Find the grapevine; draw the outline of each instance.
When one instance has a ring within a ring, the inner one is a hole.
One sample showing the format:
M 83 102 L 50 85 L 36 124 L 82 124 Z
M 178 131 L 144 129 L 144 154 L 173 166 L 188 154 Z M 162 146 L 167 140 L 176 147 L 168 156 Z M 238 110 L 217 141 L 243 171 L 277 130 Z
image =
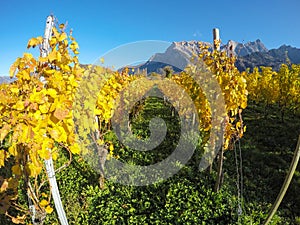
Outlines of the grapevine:
M 1 212 L 11 217 L 12 221 L 16 223 L 23 223 L 28 212 L 22 205 L 18 204 L 18 188 L 22 188 L 17 184 L 22 180 L 31 200 L 34 204 L 37 211 L 41 213 L 51 213 L 53 210 L 50 204 L 50 196 L 42 190 L 46 182 L 45 167 L 42 161 L 50 158 L 50 155 L 55 160 L 59 157 L 61 149 L 65 149 L 74 154 L 78 154 L 80 150 L 75 137 L 72 115 L 72 105 L 75 95 L 75 91 L 81 78 L 83 71 L 79 64 L 78 57 L 78 44 L 70 33 L 69 37 L 64 30 L 64 26 L 62 23 L 58 29 L 54 27 L 52 37 L 50 41 L 50 46 L 51 50 L 47 57 L 41 57 L 35 58 L 31 53 L 25 53 L 13 63 L 10 69 L 10 77 L 16 77 L 16 81 L 8 85 L 1 86 L 0 99 L 0 109 L 1 113 L 0 118 L 1 143 L 5 142 L 5 145 L 1 145 L 0 156 L 0 167 L 10 168 L 9 176 L 3 177 L 4 181 L 1 191 L 1 198 L 5 204 L 2 205 Z M 37 37 L 29 40 L 27 48 L 33 48 L 42 44 L 43 38 Z M 9 214 L 9 207 L 17 208 L 22 214 L 15 216 Z M 41 80 L 43 78 L 46 82 L 46 87 Z

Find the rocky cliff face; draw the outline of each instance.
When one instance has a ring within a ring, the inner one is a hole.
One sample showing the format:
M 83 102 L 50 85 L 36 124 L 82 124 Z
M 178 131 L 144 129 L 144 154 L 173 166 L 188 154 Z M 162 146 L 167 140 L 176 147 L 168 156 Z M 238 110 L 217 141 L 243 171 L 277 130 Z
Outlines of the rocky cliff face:
M 173 42 L 167 49 L 164 53 L 158 53 L 152 56 L 141 68 L 147 68 L 149 73 L 150 72 L 157 72 L 157 69 L 154 67 L 165 65 L 165 66 L 170 65 L 172 66 L 175 71 L 179 71 L 184 69 L 189 62 L 191 58 L 194 54 L 199 54 L 200 52 L 198 41 L 183 41 L 181 42 Z M 209 42 L 204 44 L 211 46 Z
M 249 42 L 245 44 L 240 43 L 230 40 L 226 46 L 229 50 L 232 45 L 232 50 L 236 56 L 241 57 L 257 52 L 268 52 L 268 50 L 262 42 L 258 39 L 257 40 L 253 42 Z
M 175 72 L 181 71 L 186 67 L 193 55 L 197 55 L 200 54 L 199 41 L 182 41 L 180 42 L 173 42 L 167 49 L 164 53 L 158 53 L 154 55 L 144 64 L 139 67 L 141 69 L 147 69 L 147 73 L 155 72 L 159 72 L 162 67 L 168 66 L 172 66 Z M 222 46 L 220 50 L 225 50 L 225 49 L 229 51 L 238 57 L 241 57 L 258 52 L 264 53 L 269 51 L 259 39 L 258 40 L 244 44 L 236 42 L 231 40 L 227 44 Z M 211 51 L 213 47 L 211 43 L 202 42 L 203 44 L 208 45 Z
M 254 67 L 267 66 L 271 67 L 275 70 L 279 70 L 281 64 L 285 63 L 300 64 L 300 49 L 293 47 L 285 45 L 283 45 L 277 49 L 272 49 L 266 52 L 257 52 L 247 55 L 238 58 L 236 64 L 237 67 L 241 72 L 249 67 L 251 71 Z
M 226 50 L 236 56 L 237 56 L 236 67 L 241 71 L 245 71 L 248 67 L 251 71 L 255 67 L 265 66 L 269 66 L 276 70 L 280 68 L 281 64 L 289 62 L 293 64 L 300 64 L 300 49 L 285 45 L 283 45 L 277 49 L 268 50 L 262 42 L 258 38 L 256 41 L 250 42 L 244 44 L 230 40 L 226 45 L 221 46 L 221 50 Z M 172 66 L 175 72 L 178 72 L 184 69 L 189 62 L 191 58 L 194 54 L 198 55 L 200 52 L 198 41 L 184 41 L 180 42 L 173 42 L 169 48 L 163 53 L 158 53 L 151 57 L 148 61 L 139 68 L 143 69 L 147 69 L 148 73 L 161 71 L 161 68 L 168 66 Z M 212 49 L 212 43 L 203 43 L 207 45 Z

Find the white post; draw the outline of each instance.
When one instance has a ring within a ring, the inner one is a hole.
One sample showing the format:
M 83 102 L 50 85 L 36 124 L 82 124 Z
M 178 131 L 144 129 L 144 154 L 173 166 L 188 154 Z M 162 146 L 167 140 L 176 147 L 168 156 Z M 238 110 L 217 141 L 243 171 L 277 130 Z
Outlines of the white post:
M 54 17 L 52 16 L 48 16 L 46 21 L 46 25 L 44 35 L 41 51 L 41 55 L 42 57 L 46 57 L 48 55 L 50 46 L 49 43 L 49 41 L 52 35 L 52 31 L 54 24 Z
M 95 116 L 95 123 L 97 124 L 96 137 L 97 140 L 100 139 L 100 125 L 99 127 L 100 123 L 98 116 Z
M 216 41 L 220 41 L 220 37 L 219 30 L 218 28 L 214 28 L 213 31 L 213 45 L 215 50 L 220 51 L 220 45 L 216 45 L 215 43 Z
M 68 223 L 65 212 L 63 208 L 59 191 L 56 179 L 55 174 L 52 157 L 50 155 L 50 158 L 44 162 L 45 164 L 47 175 L 49 180 L 50 188 L 54 202 L 55 206 L 59 219 L 60 223 L 63 225 L 68 225 Z M 47 17 L 45 30 L 44 37 L 41 50 L 41 55 L 42 57 L 46 57 L 48 55 L 50 46 L 49 41 L 52 35 L 52 29 L 54 25 L 54 18 L 52 15 Z M 42 77 L 41 81 L 45 84 L 46 83 L 44 78 Z

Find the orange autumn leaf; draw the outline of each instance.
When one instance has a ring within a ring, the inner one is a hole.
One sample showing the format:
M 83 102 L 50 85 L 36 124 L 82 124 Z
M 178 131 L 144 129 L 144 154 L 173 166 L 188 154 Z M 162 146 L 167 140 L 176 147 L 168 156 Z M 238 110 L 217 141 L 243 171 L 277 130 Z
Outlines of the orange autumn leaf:
M 54 114 L 53 114 L 58 120 L 62 120 L 69 114 L 69 110 L 58 108 L 54 111 Z
M 0 130 L 0 141 L 3 141 L 5 137 L 6 137 L 10 130 L 10 126 L 7 124 L 5 124 Z

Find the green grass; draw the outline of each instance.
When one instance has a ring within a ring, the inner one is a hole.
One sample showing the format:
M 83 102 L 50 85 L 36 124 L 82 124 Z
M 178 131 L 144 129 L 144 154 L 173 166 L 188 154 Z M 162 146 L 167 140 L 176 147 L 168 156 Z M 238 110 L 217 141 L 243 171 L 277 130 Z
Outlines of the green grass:
M 282 124 L 279 109 L 274 106 L 269 109 L 268 117 L 265 117 L 263 106 L 250 103 L 248 107 L 243 113 L 243 118 L 248 130 L 240 142 L 243 161 L 242 171 L 243 175 L 243 214 L 238 218 L 237 209 L 237 199 L 238 191 L 236 185 L 237 177 L 234 150 L 225 151 L 224 172 L 224 181 L 220 193 L 212 192 L 216 176 L 215 165 L 212 174 L 197 171 L 202 150 L 198 148 L 188 164 L 175 175 L 165 181 L 144 187 L 126 186 L 114 183 L 107 179 L 105 190 L 98 189 L 98 175 L 79 157 L 75 157 L 70 166 L 56 175 L 68 219 L 70 224 L 225 224 L 262 224 L 280 189 L 292 159 L 300 129 L 300 117 L 288 111 Z M 165 103 L 162 99 L 148 98 L 140 106 L 132 120 L 131 128 L 134 134 L 146 139 L 150 135 L 148 125 L 152 117 L 156 116 L 164 119 L 168 128 L 167 137 L 157 148 L 152 151 L 142 152 L 127 148 L 118 142 L 115 135 L 111 133 L 107 138 L 113 141 L 116 147 L 115 152 L 124 162 L 129 161 L 134 164 L 147 165 L 160 161 L 169 155 L 176 145 L 179 135 L 180 126 L 178 115 L 172 111 L 169 103 Z M 274 219 L 272 224 L 299 224 L 300 212 L 300 173 L 299 165 L 297 171 L 285 197 Z M 55 211 L 46 218 L 45 224 L 59 224 Z M 55 167 L 62 165 L 67 159 L 68 155 L 65 150 Z M 0 224 L 10 224 L 1 214 Z

